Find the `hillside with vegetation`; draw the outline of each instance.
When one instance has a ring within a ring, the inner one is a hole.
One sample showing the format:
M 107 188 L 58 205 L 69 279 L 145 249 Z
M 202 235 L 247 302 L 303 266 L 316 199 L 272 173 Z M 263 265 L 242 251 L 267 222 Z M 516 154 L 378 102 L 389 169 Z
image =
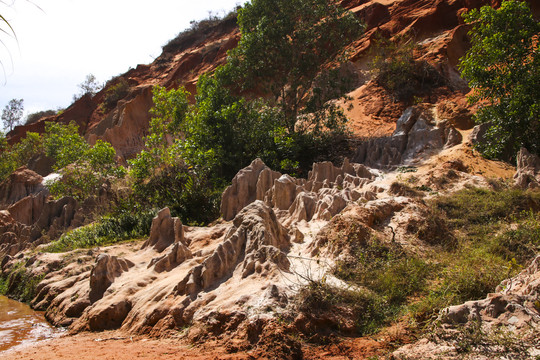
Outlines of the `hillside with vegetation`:
M 134 348 L 150 337 L 196 347 L 199 356 L 232 358 L 335 359 L 528 359 L 540 356 L 537 338 L 540 330 L 540 137 L 538 131 L 540 88 L 539 7 L 537 2 L 464 0 L 347 0 L 339 3 L 323 0 L 252 0 L 221 18 L 213 16 L 193 24 L 163 47 L 163 52 L 152 64 L 139 66 L 95 89 L 90 78 L 71 106 L 58 113 L 42 112 L 0 138 L 0 292 L 42 310 L 50 323 L 67 328 L 74 340 L 88 333 L 111 334 L 111 340 L 139 337 Z M 63 350 L 47 348 L 42 357 L 61 357 Z M 183 346 L 175 356 L 196 356 Z M 31 358 L 22 349 L 12 358 Z

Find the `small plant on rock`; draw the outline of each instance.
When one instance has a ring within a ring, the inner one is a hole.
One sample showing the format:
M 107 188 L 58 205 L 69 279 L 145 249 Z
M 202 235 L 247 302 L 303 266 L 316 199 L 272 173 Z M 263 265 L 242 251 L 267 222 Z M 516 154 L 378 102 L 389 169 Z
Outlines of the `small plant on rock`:
M 415 46 L 412 39 L 400 38 L 393 40 L 379 38 L 374 50 L 375 55 L 371 64 L 375 77 L 375 81 L 389 92 L 396 101 L 411 102 L 415 97 L 428 92 L 435 87 L 440 86 L 443 82 L 442 77 L 432 65 L 423 60 L 419 61 L 414 59 L 414 54 Z
M 121 77 L 117 83 L 107 88 L 105 92 L 104 100 L 103 105 L 105 110 L 108 111 L 112 109 L 117 105 L 118 101 L 126 97 L 129 92 L 130 87 L 128 81 Z

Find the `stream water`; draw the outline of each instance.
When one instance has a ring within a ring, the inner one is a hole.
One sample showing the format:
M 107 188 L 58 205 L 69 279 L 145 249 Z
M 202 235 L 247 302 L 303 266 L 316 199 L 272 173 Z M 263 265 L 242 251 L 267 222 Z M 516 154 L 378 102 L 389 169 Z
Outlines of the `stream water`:
M 0 296 L 0 355 L 4 351 L 20 345 L 26 345 L 55 336 L 59 331 L 48 324 L 42 314 L 33 310 L 28 306 L 22 303 L 10 299 L 4 296 Z

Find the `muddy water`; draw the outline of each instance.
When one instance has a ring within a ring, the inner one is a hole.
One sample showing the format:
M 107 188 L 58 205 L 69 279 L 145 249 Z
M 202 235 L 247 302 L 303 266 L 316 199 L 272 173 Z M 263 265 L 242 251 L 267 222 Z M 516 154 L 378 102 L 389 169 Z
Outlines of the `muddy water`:
M 59 332 L 46 322 L 42 314 L 36 312 L 26 305 L 3 296 L 0 296 L 0 355 L 4 351 L 20 345 L 28 345 L 40 340 L 46 339 L 54 336 Z

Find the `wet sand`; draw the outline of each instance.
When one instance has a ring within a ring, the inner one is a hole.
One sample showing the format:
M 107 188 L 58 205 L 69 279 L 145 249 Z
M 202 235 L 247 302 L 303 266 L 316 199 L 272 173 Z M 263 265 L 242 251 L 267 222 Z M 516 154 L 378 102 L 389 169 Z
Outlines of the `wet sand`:
M 0 353 L 8 349 L 18 346 L 35 343 L 37 341 L 50 338 L 56 336 L 59 331 L 48 324 L 42 314 L 33 310 L 27 305 L 10 299 L 4 296 L 0 296 Z

